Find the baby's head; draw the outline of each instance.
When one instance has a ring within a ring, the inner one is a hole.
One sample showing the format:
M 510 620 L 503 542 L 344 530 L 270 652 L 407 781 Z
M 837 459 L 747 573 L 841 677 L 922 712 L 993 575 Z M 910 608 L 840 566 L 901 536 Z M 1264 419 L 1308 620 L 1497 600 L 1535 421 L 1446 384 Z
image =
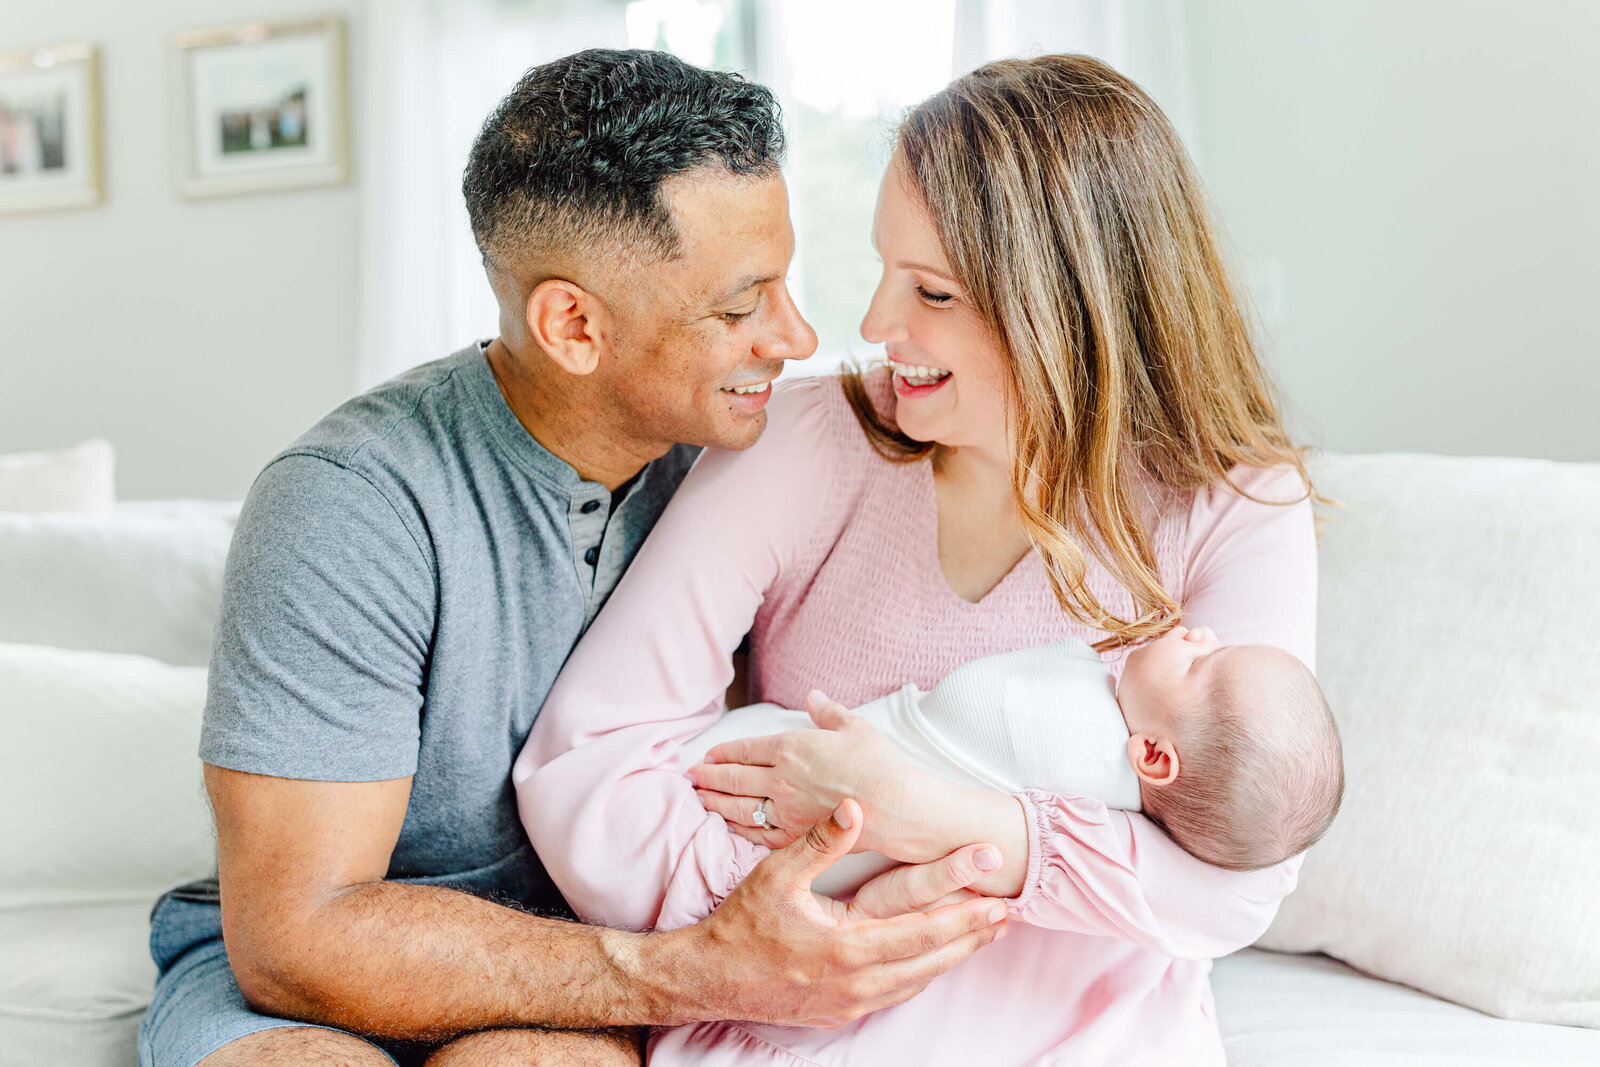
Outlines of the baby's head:
M 1223 646 L 1208 628 L 1180 626 L 1129 654 L 1116 694 L 1130 733 L 1129 758 L 1139 778 L 1143 810 L 1190 853 L 1214 865 L 1239 870 L 1261 869 L 1300 853 L 1320 838 L 1338 810 L 1343 790 L 1342 749 L 1330 710 L 1312 673 L 1289 652 L 1266 646 Z

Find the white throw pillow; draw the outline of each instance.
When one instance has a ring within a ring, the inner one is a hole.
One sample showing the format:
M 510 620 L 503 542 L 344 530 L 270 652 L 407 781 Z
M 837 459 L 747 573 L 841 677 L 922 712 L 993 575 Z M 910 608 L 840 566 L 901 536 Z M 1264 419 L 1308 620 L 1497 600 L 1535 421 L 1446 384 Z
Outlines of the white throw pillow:
M 120 506 L 110 516 L 0 514 L 0 641 L 147 655 L 170 663 L 200 666 L 207 664 L 221 596 L 223 570 L 239 504 L 164 503 Z
M 114 507 L 114 450 L 105 440 L 92 439 L 74 447 L 55 451 L 0 455 L 0 512 L 106 514 Z
M 1313 472 L 1320 490 L 1346 506 L 1330 514 L 1320 545 L 1319 675 L 1343 734 L 1347 788 L 1341 815 L 1304 864 L 1298 890 L 1287 899 L 1261 946 L 1286 951 L 1323 951 L 1366 971 L 1505 1018 L 1600 1027 L 1600 467 L 1538 461 L 1388 455 L 1326 457 Z
M 5 846 L 0 869 L 0 908 L 81 901 L 153 900 L 160 890 L 178 881 L 208 874 L 214 863 L 214 849 L 197 752 L 206 685 L 204 669 L 172 666 L 142 657 L 0 643 L 0 840 Z

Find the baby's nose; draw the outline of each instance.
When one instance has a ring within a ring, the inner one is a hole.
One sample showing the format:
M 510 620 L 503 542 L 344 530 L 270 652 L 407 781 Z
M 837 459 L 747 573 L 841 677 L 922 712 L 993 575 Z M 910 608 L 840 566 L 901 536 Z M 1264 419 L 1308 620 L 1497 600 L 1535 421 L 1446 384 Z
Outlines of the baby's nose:
M 1215 639 L 1214 632 L 1209 629 L 1209 627 L 1200 626 L 1189 629 L 1184 636 L 1186 640 L 1197 642 L 1207 642 Z

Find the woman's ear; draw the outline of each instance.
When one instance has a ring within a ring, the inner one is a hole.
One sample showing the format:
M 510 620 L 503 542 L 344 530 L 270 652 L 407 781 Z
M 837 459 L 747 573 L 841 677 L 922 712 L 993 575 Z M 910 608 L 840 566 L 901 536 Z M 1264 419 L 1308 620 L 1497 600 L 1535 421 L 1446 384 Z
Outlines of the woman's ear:
M 1129 738 L 1128 747 L 1129 761 L 1141 781 L 1155 786 L 1166 785 L 1176 780 L 1179 773 L 1179 757 L 1171 741 L 1146 734 L 1137 734 Z
M 603 342 L 598 320 L 603 314 L 599 301 L 593 294 L 572 282 L 560 279 L 548 279 L 537 286 L 529 295 L 526 306 L 526 320 L 532 338 L 558 366 L 575 375 L 588 375 L 596 369 L 603 354 Z

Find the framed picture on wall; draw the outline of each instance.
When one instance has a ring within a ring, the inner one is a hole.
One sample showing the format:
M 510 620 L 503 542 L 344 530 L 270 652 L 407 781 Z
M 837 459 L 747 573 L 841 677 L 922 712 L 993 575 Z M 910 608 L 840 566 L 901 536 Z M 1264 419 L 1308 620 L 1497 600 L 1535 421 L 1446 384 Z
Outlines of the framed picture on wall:
M 339 17 L 282 22 L 258 22 L 178 33 L 172 50 L 176 181 L 180 194 L 189 197 L 208 197 L 341 184 L 349 178 L 345 25 Z
M 101 155 L 98 54 L 95 47 L 85 42 L 0 52 L 0 214 L 86 206 L 98 203 L 103 195 Z

